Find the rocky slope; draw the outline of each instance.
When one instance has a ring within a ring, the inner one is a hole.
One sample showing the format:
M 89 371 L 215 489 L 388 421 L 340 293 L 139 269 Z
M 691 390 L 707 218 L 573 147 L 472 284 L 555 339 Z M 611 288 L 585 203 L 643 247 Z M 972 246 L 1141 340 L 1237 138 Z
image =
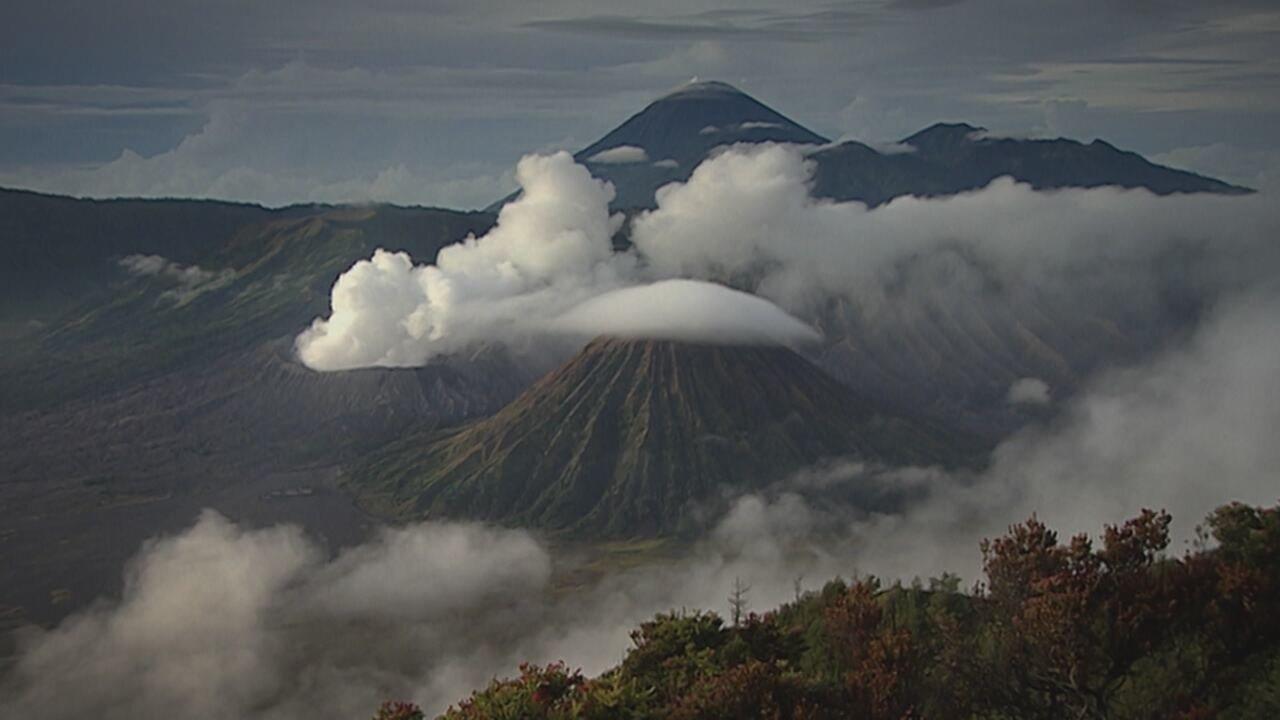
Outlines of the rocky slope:
M 599 537 L 650 535 L 692 529 L 707 518 L 721 492 L 738 492 L 780 481 L 793 471 L 825 458 L 838 457 L 897 464 L 955 463 L 965 458 L 970 446 L 960 437 L 923 422 L 887 412 L 855 394 L 792 351 L 781 347 L 737 347 L 657 341 L 599 339 L 492 417 L 446 433 L 420 432 L 389 445 L 348 468 L 348 485 L 369 509 L 404 517 L 458 517 L 503 522 Z

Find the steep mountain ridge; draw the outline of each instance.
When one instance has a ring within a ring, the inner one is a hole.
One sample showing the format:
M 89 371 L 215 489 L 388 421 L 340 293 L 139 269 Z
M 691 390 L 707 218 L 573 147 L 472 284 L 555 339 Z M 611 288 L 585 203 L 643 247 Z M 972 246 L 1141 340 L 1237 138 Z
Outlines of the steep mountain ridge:
M 491 226 L 492 214 L 383 206 L 349 208 L 309 207 L 275 211 L 223 203 L 175 201 L 88 201 L 12 192 L 0 199 L 35 206 L 17 211 L 0 253 L 32 258 L 29 279 L 56 288 L 56 302 L 1 304 L 14 320 L 0 352 L 0 526 L 6 551 L 23 561 L 7 564 L 0 580 L 0 606 L 21 608 L 31 620 L 52 621 L 115 586 L 122 565 L 146 537 L 177 530 L 205 506 L 253 523 L 296 522 L 335 543 L 354 540 L 368 520 L 327 485 L 331 465 L 352 453 L 395 437 L 410 426 L 449 425 L 498 410 L 537 376 L 497 351 L 442 358 L 425 368 L 318 373 L 300 365 L 291 352 L 294 335 L 329 308 L 330 289 L 338 275 L 378 247 L 407 251 L 420 260 L 431 260 L 440 248 Z M 118 264 L 123 255 L 159 254 L 167 261 L 198 267 L 209 281 L 190 286 L 166 274 L 132 274 Z M 263 494 L 303 485 L 315 493 L 282 502 L 263 501 Z M 195 228 L 180 236 L 186 209 Z M 71 591 L 71 602 L 55 601 L 54 591 Z M 59 273 L 61 255 L 75 255 Z M 22 264 L 5 270 L 21 274 Z
M 987 136 L 986 129 L 963 123 L 938 123 L 901 140 L 896 152 L 881 152 L 853 140 L 817 151 L 809 157 L 815 162 L 813 192 L 816 197 L 842 201 L 859 201 L 875 206 L 902 195 L 941 196 L 982 188 L 998 177 L 1008 176 L 1039 189 L 1112 186 L 1148 189 L 1157 194 L 1188 192 L 1240 194 L 1251 190 L 1189 172 L 1157 165 L 1132 152 L 1123 151 L 1104 141 L 1096 139 L 1087 144 L 1069 139 L 1025 139 Z
M 1160 195 L 1180 192 L 1245 193 L 1251 190 L 1190 172 L 1157 165 L 1132 152 L 1121 150 L 1101 139 L 1085 144 L 1071 139 L 1027 139 L 989 136 L 984 128 L 964 123 L 936 123 L 901 140 L 896 148 L 880 150 L 854 140 L 835 144 L 729 84 L 717 81 L 690 82 L 661 97 L 574 156 L 589 167 L 593 174 L 614 183 L 617 194 L 612 207 L 619 210 L 653 208 L 655 190 L 671 182 L 687 180 L 696 167 L 718 147 L 742 143 L 786 143 L 809 147 L 815 170 L 812 192 L 815 197 L 843 201 L 861 201 L 873 206 L 903 195 L 942 196 L 980 188 L 1005 175 L 1040 189 L 1107 186 L 1144 187 Z M 644 157 L 619 163 L 600 154 L 622 147 L 643 149 Z M 495 211 L 517 195 L 513 194 L 489 206 Z

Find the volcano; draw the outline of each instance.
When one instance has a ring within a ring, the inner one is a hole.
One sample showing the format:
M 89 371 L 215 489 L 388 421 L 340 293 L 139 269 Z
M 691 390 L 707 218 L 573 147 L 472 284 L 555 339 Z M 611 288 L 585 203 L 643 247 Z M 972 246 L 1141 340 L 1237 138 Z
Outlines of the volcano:
M 886 412 L 852 392 L 793 351 L 783 347 L 743 347 L 646 340 L 597 339 L 494 416 L 450 432 L 417 434 L 388 445 L 348 470 L 348 484 L 368 510 L 404 518 L 439 517 L 477 519 L 595 537 L 631 537 L 675 533 L 695 528 L 723 490 L 735 492 L 759 488 L 824 458 L 838 457 L 890 464 L 952 464 L 965 457 L 963 440 L 931 424 Z
M 655 100 L 606 135 L 576 153 L 575 159 L 587 165 L 593 174 L 614 184 L 617 195 L 612 205 L 616 209 L 653 207 L 655 189 L 671 182 L 687 180 L 692 172 L 716 147 L 744 143 L 774 142 L 818 146 L 830 141 L 729 84 L 717 81 L 694 81 L 683 85 Z M 490 206 L 489 210 L 495 210 L 517 195 L 512 195 Z
M 697 166 L 718 148 L 737 144 L 784 143 L 803 146 L 814 166 L 812 193 L 816 198 L 880 205 L 900 196 L 945 196 L 982 188 L 998 177 L 1008 176 L 1039 189 L 1110 186 L 1147 189 L 1157 194 L 1196 193 L 1243 194 L 1252 190 L 1191 172 L 1162 166 L 1096 138 L 1087 144 L 1067 138 L 1035 139 L 992 136 L 985 128 L 965 123 L 937 123 L 900 140 L 893 148 L 879 148 L 848 138 L 834 143 L 729 84 L 717 81 L 689 82 L 660 97 L 595 142 L 574 154 L 595 176 L 612 182 L 616 191 L 614 210 L 633 210 L 655 207 L 655 190 L 669 183 L 687 180 Z M 496 211 L 515 193 L 491 205 L 487 210 Z
M 686 180 L 695 168 L 715 147 L 743 143 L 771 142 L 816 145 L 827 143 L 827 139 L 806 128 L 729 84 L 717 81 L 690 82 L 657 99 L 602 138 L 575 154 L 576 159 L 587 164 L 593 175 L 612 181 L 617 192 L 613 206 L 620 208 L 650 207 L 653 203 L 655 190 L 668 182 Z M 615 162 L 612 157 L 620 148 L 637 148 L 643 151 L 643 157 L 632 151 L 631 158 L 644 158 L 637 162 Z
M 715 81 L 688 83 L 657 99 L 608 134 L 576 154 L 578 158 L 592 163 L 606 151 L 621 146 L 641 147 L 652 162 L 675 160 L 679 165 L 691 169 L 715 146 L 743 142 L 781 142 L 803 144 L 825 144 L 827 140 L 729 84 Z

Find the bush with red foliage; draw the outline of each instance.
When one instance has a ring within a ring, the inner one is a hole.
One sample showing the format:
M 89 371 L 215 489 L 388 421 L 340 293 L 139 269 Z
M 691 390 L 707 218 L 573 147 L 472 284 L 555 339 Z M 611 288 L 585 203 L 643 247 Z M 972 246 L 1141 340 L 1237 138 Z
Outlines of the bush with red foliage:
M 424 720 L 424 713 L 416 704 L 400 701 L 387 701 L 380 706 L 373 720 Z
M 836 665 L 844 670 L 846 705 L 849 711 L 869 720 L 896 720 L 913 716 L 914 681 L 920 669 L 911 632 L 905 628 L 891 627 L 884 622 L 884 608 L 880 599 L 879 584 L 873 579 L 863 579 L 852 584 L 826 608 L 824 618 Z
M 486 690 L 474 694 L 456 707 L 450 707 L 443 717 L 458 720 L 475 720 L 493 718 L 527 718 L 531 720 L 544 720 L 583 717 L 581 705 L 583 691 L 587 683 L 580 671 L 569 671 L 564 663 L 553 663 L 544 667 L 527 663 L 520 665 L 520 677 L 507 680 L 494 680 Z
M 673 700 L 661 715 L 672 720 L 823 720 L 845 716 L 834 712 L 839 700 L 830 693 L 809 683 L 798 673 L 784 672 L 775 664 L 752 660 L 715 674 L 702 677 L 683 695 Z
M 1167 638 L 1180 610 L 1178 580 L 1184 576 L 1174 560 L 1159 572 L 1160 554 L 1168 544 L 1169 514 L 1146 510 L 1121 526 L 1105 528 L 1102 549 L 1096 551 L 1087 535 L 1077 535 L 1066 545 L 1058 544 L 1056 534 L 1035 518 L 1010 528 L 1008 535 L 982 544 L 990 613 L 989 621 L 1003 666 L 998 682 L 1014 684 L 1016 701 L 1007 709 L 1033 715 L 1054 707 L 1068 708 L 1075 717 L 1107 717 L 1113 696 L 1128 680 L 1134 664 Z

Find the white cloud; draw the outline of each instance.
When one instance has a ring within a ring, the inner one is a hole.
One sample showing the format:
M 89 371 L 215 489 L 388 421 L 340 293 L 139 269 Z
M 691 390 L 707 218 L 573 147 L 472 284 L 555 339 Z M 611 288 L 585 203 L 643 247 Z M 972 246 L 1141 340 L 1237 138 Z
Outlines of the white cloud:
M 206 270 L 196 265 L 188 266 L 176 263 L 158 255 L 132 254 L 119 259 L 119 265 L 132 275 L 144 277 L 159 277 L 176 286 L 161 293 L 160 298 L 173 301 L 179 304 L 185 303 L 202 293 L 226 285 L 234 279 L 235 271 L 228 269 L 217 271 Z
M 307 716 L 321 720 L 367 716 L 382 699 L 405 697 L 436 713 L 496 676 L 513 674 L 518 662 L 562 659 L 592 675 L 622 660 L 629 630 L 655 612 L 681 607 L 723 610 L 735 578 L 751 585 L 750 607 L 764 610 L 791 599 L 795 582 L 811 590 L 833 576 L 869 572 L 902 579 L 951 571 L 975 580 L 981 559 L 976 543 L 1035 513 L 1062 533 L 1097 532 L 1101 523 L 1122 521 L 1146 506 L 1171 510 L 1180 540 L 1209 509 L 1230 500 L 1271 504 L 1280 447 L 1273 441 L 1280 413 L 1280 296 L 1271 287 L 1233 297 L 1208 316 L 1190 339 L 1147 363 L 1098 376 L 1051 423 L 1027 429 L 999 446 L 990 468 L 976 475 L 927 468 L 873 468 L 857 463 L 830 463 L 801 473 L 770 492 L 735 498 L 720 521 L 682 558 L 610 574 L 567 593 L 556 592 L 552 568 L 560 562 L 573 573 L 573 557 L 556 558 L 525 532 L 461 524 L 423 524 L 388 530 L 330 561 L 295 528 L 247 530 L 209 513 L 185 533 L 149 543 L 132 563 L 122 600 L 97 604 L 50 630 L 24 634 L 14 664 L 0 684 L 0 716 L 102 719 L 162 716 L 270 720 Z M 902 512 L 869 514 L 838 502 L 841 483 L 911 492 Z
M 911 119 L 901 107 L 891 106 L 870 96 L 858 95 L 839 111 L 838 116 L 842 131 L 840 140 L 854 140 L 874 145 L 890 145 L 920 128 L 912 126 Z
M 875 468 L 839 461 L 808 470 L 765 493 L 737 497 L 710 531 L 679 559 L 609 574 L 570 593 L 556 593 L 549 551 L 524 532 L 455 524 L 424 524 L 389 530 L 331 560 L 294 528 L 246 530 L 208 513 L 186 533 L 149 543 L 132 563 L 122 601 L 94 605 L 53 629 L 24 635 L 14 664 L 0 684 L 0 716 L 120 719 L 166 715 L 220 719 L 345 718 L 367 716 L 382 699 L 407 698 L 436 713 L 496 676 L 512 674 L 518 662 L 562 659 L 592 675 L 622 660 L 629 630 L 655 612 L 684 607 L 723 610 L 735 578 L 751 585 L 751 608 L 768 609 L 791 598 L 796 581 L 811 590 L 835 575 L 869 573 L 904 579 L 953 571 L 975 580 L 981 563 L 976 543 L 1035 513 L 1062 533 L 1091 532 L 1149 507 L 1170 509 L 1180 541 L 1207 511 L 1227 501 L 1274 503 L 1280 413 L 1280 297 L 1273 287 L 1237 295 L 1208 316 L 1188 341 L 1141 365 L 1109 372 L 1091 381 L 1054 422 L 1026 429 L 997 448 L 990 468 L 974 475 L 927 468 Z M 912 500 L 901 512 L 870 514 L 839 502 L 841 483 L 907 493 Z
M 1003 177 L 983 189 L 945 198 L 901 197 L 872 210 L 858 202 L 838 203 L 813 200 L 806 189 L 812 170 L 801 151 L 782 145 L 737 146 L 702 163 L 685 183 L 672 183 L 657 191 L 657 208 L 639 215 L 632 224 L 632 240 L 653 271 L 662 276 L 723 279 L 768 298 L 804 318 L 830 297 L 848 297 L 870 313 L 893 297 L 913 302 L 949 291 L 972 303 L 989 297 L 1003 306 L 1034 293 L 1051 293 L 1096 307 L 1122 299 L 1136 312 L 1170 283 L 1201 298 L 1264 277 L 1277 260 L 1277 248 L 1265 239 L 1280 234 L 1280 209 L 1265 196 L 1186 195 L 1161 197 L 1141 189 L 1069 189 L 1043 193 Z M 1183 277 L 1164 277 L 1160 264 L 1187 253 L 1204 255 Z M 929 285 L 908 293 L 903 285 L 913 268 Z
M 707 282 L 677 279 L 612 291 L 593 298 L 571 309 L 552 322 L 553 329 L 588 336 L 605 335 L 634 338 L 652 338 L 743 345 L 759 344 L 784 345 L 816 341 L 821 337 L 813 328 L 759 297 Z
M 379 252 L 341 276 L 333 289 L 332 314 L 298 337 L 300 356 L 314 368 L 327 370 L 374 365 L 413 365 L 479 340 L 500 341 L 542 334 L 553 317 L 600 294 L 654 279 L 684 278 L 718 281 L 766 298 L 807 322 L 820 323 L 833 298 L 847 304 L 872 330 L 891 316 L 884 309 L 914 307 L 922 314 L 957 311 L 987 315 L 1026 303 L 1093 312 L 1108 323 L 1118 312 L 1154 327 L 1167 320 L 1164 299 L 1176 296 L 1207 304 L 1225 290 L 1255 282 L 1279 262 L 1280 249 L 1264 239 L 1280 233 L 1280 210 L 1263 196 L 1188 195 L 1161 197 L 1141 189 L 1068 189 L 1042 193 L 1004 177 L 979 190 L 945 198 L 901 197 L 879 207 L 814 200 L 807 191 L 812 169 L 801 148 L 769 144 L 728 147 L 697 167 L 687 182 L 667 185 L 656 193 L 657 209 L 637 215 L 630 230 L 635 249 L 616 253 L 610 241 L 620 219 L 607 214 L 612 190 L 565 154 L 523 159 L 517 173 L 526 193 L 505 208 L 490 235 L 443 249 L 434 265 L 414 266 L 408 256 Z M 832 325 L 827 337 L 837 341 L 846 330 Z M 1162 271 L 1170 262 L 1179 263 L 1177 272 Z
M 587 162 L 602 164 L 628 164 L 648 162 L 649 158 L 645 150 L 639 147 L 626 145 L 621 145 L 601 151 L 587 158 Z
M 433 716 L 497 676 L 513 674 L 520 662 L 563 659 L 593 675 L 620 661 L 631 629 L 654 614 L 680 607 L 723 608 L 735 577 L 752 584 L 751 607 L 765 609 L 790 598 L 798 574 L 820 581 L 850 566 L 809 543 L 808 511 L 799 503 L 766 504 L 751 497 L 738 502 L 723 522 L 680 561 L 606 575 L 566 593 L 555 591 L 550 551 L 525 532 L 469 524 L 425 523 L 384 530 L 363 545 L 347 549 L 331 560 L 295 527 L 248 530 L 208 511 L 186 532 L 147 543 L 133 560 L 122 599 L 100 602 L 47 631 L 30 630 L 22 639 L 14 664 L 0 681 L 0 714 L 11 717 L 128 719 L 173 716 L 231 720 L 339 719 L 369 716 L 383 699 L 410 699 Z M 576 559 L 567 555 L 557 559 L 572 571 Z
M 909 571 L 925 575 L 948 570 L 976 578 L 979 558 L 971 550 L 981 538 L 994 536 L 1034 513 L 1061 533 L 1096 532 L 1102 523 L 1117 523 L 1145 508 L 1168 509 L 1175 518 L 1175 553 L 1192 537 L 1194 526 L 1214 507 L 1236 500 L 1252 504 L 1272 504 L 1276 498 L 1273 469 L 1280 460 L 1280 449 L 1272 439 L 1280 422 L 1280 366 L 1273 361 L 1280 349 L 1280 296 L 1272 289 L 1241 294 L 1225 302 L 1200 327 L 1191 340 L 1142 365 L 1103 373 L 1066 405 L 1062 414 L 1047 424 L 1029 427 L 998 446 L 989 469 L 974 478 L 932 471 L 927 492 L 899 513 L 873 516 L 850 525 L 860 564 L 868 570 L 893 576 Z
M 610 242 L 623 217 L 608 214 L 613 186 L 595 179 L 566 152 L 546 156 L 528 156 L 519 163 L 516 176 L 524 190 L 520 198 L 502 207 L 496 226 L 481 238 L 472 237 L 441 250 L 434 264 L 416 266 L 406 254 L 378 250 L 371 259 L 359 261 L 334 283 L 330 318 L 318 319 L 296 339 L 299 356 L 310 367 L 323 371 L 369 366 L 414 366 L 439 353 L 456 350 L 475 340 L 514 333 L 600 292 L 618 287 L 631 272 L 632 258 L 614 253 Z
M 1009 404 L 1046 405 L 1050 403 L 1050 388 L 1048 384 L 1037 378 L 1021 378 L 1010 385 L 1007 397 Z
M 507 652 L 487 646 L 513 618 L 536 619 L 550 575 L 550 555 L 526 533 L 467 525 L 429 524 L 389 530 L 331 560 L 295 526 L 249 531 L 208 510 L 193 527 L 177 536 L 150 541 L 131 563 L 123 596 L 118 602 L 98 604 L 68 619 L 54 629 L 25 636 L 18 660 L 0 684 L 0 713 L 8 717 L 69 718 L 91 716 L 105 719 L 174 716 L 219 719 L 367 716 L 385 698 L 411 696 L 436 710 L 506 666 Z
M 1252 188 L 1274 192 L 1280 188 L 1280 150 L 1241 147 L 1227 143 L 1212 143 L 1214 144 L 1178 148 L 1152 156 L 1153 161 L 1213 177 Z
M 153 544 L 130 568 L 123 601 L 114 611 L 89 610 L 31 641 L 0 695 L 7 716 L 67 717 L 86 714 L 121 717 L 158 716 L 167 712 L 212 718 L 229 717 L 224 705 L 248 706 L 275 691 L 282 678 L 262 674 L 263 658 L 280 650 L 277 640 L 261 632 L 271 602 L 306 566 L 317 561 L 318 553 L 295 528 L 276 528 L 247 536 L 218 516 L 207 515 L 185 535 Z
M 761 342 L 774 338 L 787 343 L 816 338 L 816 332 L 764 300 L 706 283 L 678 282 L 622 291 L 645 280 L 645 271 L 634 252 L 615 252 L 611 241 L 623 218 L 608 212 L 613 186 L 594 178 L 565 151 L 551 156 L 525 156 L 516 171 L 524 193 L 501 209 L 496 226 L 489 233 L 442 249 L 433 264 L 415 265 L 409 255 L 378 250 L 369 260 L 360 260 L 338 278 L 332 290 L 330 317 L 318 319 L 295 340 L 299 358 L 312 369 L 327 371 L 372 366 L 415 366 L 438 354 L 457 351 L 477 341 L 511 341 L 551 333 L 613 333 L 631 336 Z M 675 311 L 681 300 L 694 303 L 693 310 Z

